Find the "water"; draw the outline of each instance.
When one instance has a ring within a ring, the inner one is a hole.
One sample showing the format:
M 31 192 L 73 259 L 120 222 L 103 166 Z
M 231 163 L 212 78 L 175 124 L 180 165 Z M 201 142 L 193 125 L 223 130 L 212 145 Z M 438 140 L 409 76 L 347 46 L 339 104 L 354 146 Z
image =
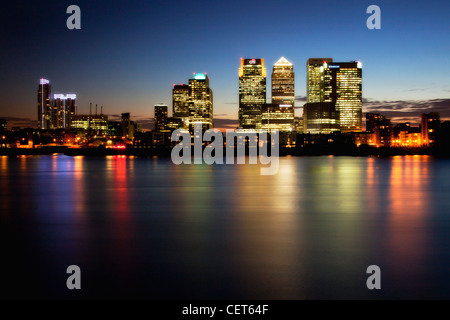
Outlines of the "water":
M 118 156 L 101 158 L 59 156 L 0 158 L 1 280 L 0 292 L 2 298 L 140 298 L 163 299 L 243 299 L 450 298 L 450 161 L 422 156 L 393 157 L 388 159 L 340 157 L 321 157 L 281 158 L 279 175 L 261 177 L 259 165 L 173 165 L 169 159 L 148 159 Z M 66 290 L 66 268 L 74 263 L 82 269 L 82 291 Z M 366 288 L 366 267 L 374 264 L 380 266 L 382 273 L 382 290 L 371 291 Z

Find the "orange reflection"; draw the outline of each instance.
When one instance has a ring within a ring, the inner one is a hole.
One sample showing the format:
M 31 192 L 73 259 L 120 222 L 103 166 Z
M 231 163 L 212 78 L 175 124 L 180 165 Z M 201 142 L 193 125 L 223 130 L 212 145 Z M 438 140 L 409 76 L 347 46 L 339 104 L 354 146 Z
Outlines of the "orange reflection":
M 74 164 L 73 172 L 74 176 L 74 184 L 75 202 L 75 206 L 76 212 L 78 216 L 83 217 L 87 209 L 85 205 L 86 199 L 84 183 L 83 176 L 83 164 L 84 156 L 77 156 L 73 158 Z
M 429 192 L 429 173 L 428 169 L 430 158 L 427 156 L 406 156 L 402 157 L 398 156 L 393 158 L 392 163 L 392 169 L 390 179 L 390 187 L 389 198 L 390 208 L 388 241 L 390 246 L 390 252 L 393 256 L 392 263 L 397 263 L 398 272 L 408 273 L 408 270 L 402 270 L 406 266 L 411 265 L 415 266 L 414 270 L 419 269 L 422 264 L 425 257 L 427 245 L 425 220 L 427 215 L 431 210 L 428 196 Z

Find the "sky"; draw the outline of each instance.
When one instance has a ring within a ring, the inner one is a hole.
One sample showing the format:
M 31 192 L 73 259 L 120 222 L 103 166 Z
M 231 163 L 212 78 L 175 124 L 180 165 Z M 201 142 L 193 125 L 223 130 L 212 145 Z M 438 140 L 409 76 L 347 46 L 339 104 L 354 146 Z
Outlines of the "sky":
M 303 106 L 306 89 L 306 60 L 313 57 L 330 57 L 337 61 L 361 61 L 363 65 L 363 111 L 380 112 L 400 121 L 415 120 L 423 112 L 439 110 L 443 119 L 450 117 L 450 2 L 446 0 L 409 1 L 399 0 L 282 1 L 244 1 L 190 0 L 186 1 L 156 0 L 105 1 L 101 0 L 53 0 L 31 1 L 2 1 L 0 11 L 0 117 L 24 125 L 29 122 L 37 123 L 37 91 L 40 78 L 50 79 L 53 93 L 76 93 L 78 97 L 78 113 L 89 113 L 89 103 L 98 104 L 111 118 L 123 112 L 130 112 L 132 117 L 146 125 L 150 125 L 154 104 L 163 103 L 171 106 L 171 92 L 173 84 L 186 83 L 193 73 L 207 72 L 214 95 L 214 117 L 221 126 L 236 123 L 238 112 L 238 70 L 241 58 L 265 58 L 269 87 L 272 66 L 282 55 L 294 64 L 296 85 L 297 107 Z M 366 26 L 367 6 L 377 4 L 381 9 L 381 30 L 369 30 Z M 69 30 L 66 26 L 67 6 L 77 4 L 81 10 L 81 30 Z M 270 102 L 270 89 L 266 97 Z M 301 116 L 300 107 L 295 114 Z

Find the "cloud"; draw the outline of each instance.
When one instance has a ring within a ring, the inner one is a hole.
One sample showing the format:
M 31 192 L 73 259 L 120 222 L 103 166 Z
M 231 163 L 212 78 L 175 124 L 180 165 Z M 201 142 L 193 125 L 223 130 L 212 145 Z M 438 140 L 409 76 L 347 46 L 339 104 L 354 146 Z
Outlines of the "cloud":
M 20 117 L 12 117 L 6 116 L 8 117 L 1 117 L 0 115 L 0 118 L 6 120 L 8 128 L 11 129 L 12 127 L 31 128 L 36 128 L 37 126 L 37 120 L 35 120 L 25 117 L 24 118 Z
M 370 99 L 363 99 L 363 112 L 368 112 L 381 113 L 394 122 L 410 122 L 419 123 L 421 118 L 421 113 L 438 112 L 442 120 L 450 120 L 450 99 L 413 100 L 382 101 Z
M 295 101 L 302 102 L 306 102 L 306 96 L 295 96 Z
M 214 119 L 214 127 L 220 129 L 235 129 L 239 124 L 238 120 L 232 119 Z

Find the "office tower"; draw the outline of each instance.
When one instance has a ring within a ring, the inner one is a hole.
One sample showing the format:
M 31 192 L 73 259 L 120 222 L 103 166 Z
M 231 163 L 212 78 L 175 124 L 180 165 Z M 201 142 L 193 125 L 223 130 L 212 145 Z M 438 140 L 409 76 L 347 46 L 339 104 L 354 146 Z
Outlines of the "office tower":
M 272 104 L 289 105 L 294 106 L 295 96 L 295 81 L 293 68 L 293 64 L 283 57 L 282 57 L 273 65 L 272 80 L 271 84 L 272 86 Z
M 336 111 L 340 112 L 340 124 L 341 132 L 345 133 L 350 132 L 362 132 L 362 64 L 359 62 L 334 62 L 332 63 L 324 63 L 324 102 L 334 102 L 336 106 Z
M 155 131 L 163 132 L 167 128 L 168 116 L 168 109 L 167 105 L 159 104 L 160 105 L 155 105 L 154 110 Z
M 307 88 L 307 103 L 323 102 L 324 84 L 324 63 L 329 63 L 333 62 L 333 58 L 312 58 L 308 59 L 306 67 L 307 71 L 307 82 L 306 80 Z
M 48 129 L 52 129 L 52 112 L 50 95 L 51 93 L 51 86 L 49 80 L 44 79 L 42 78 L 39 85 L 37 98 L 38 102 L 38 128 L 47 130 Z
M 239 69 L 239 129 L 261 129 L 261 108 L 266 102 L 266 69 L 264 66 L 264 59 L 241 59 L 241 66 Z
M 71 122 L 73 117 L 76 113 L 76 94 L 66 94 L 68 95 L 60 94 L 54 94 L 53 98 L 52 117 L 52 129 L 69 129 L 71 126 Z
M 304 105 L 303 114 L 304 125 L 303 129 L 304 133 L 313 134 L 330 134 L 336 132 L 340 130 L 340 118 L 339 111 L 336 110 L 336 106 L 334 102 L 315 102 L 311 103 L 307 103 Z
M 362 132 L 362 64 L 359 62 L 334 62 L 329 58 L 314 58 L 307 61 L 307 102 L 334 102 L 337 110 L 340 114 L 340 128 L 341 132 Z M 322 61 L 322 65 L 320 67 L 320 61 Z
M 425 113 L 422 114 L 421 124 L 422 138 L 422 142 L 424 146 L 431 146 L 435 144 L 436 142 L 437 135 L 439 131 L 440 127 L 440 116 L 438 112 L 432 112 L 427 114 Z
M 277 130 L 281 132 L 290 132 L 294 131 L 294 120 L 293 109 L 291 105 L 268 104 L 264 104 L 261 109 L 261 129 L 270 132 L 273 130 Z
M 185 118 L 189 117 L 189 86 L 187 85 L 182 84 L 180 85 L 174 85 L 174 87 L 172 93 L 172 103 L 173 117 L 185 119 Z
M 202 125 L 203 130 L 207 130 L 213 127 L 213 93 L 209 86 L 209 77 L 204 73 L 194 74 L 194 78 L 189 80 L 189 115 L 188 120 L 186 124 L 189 128 L 190 132 L 194 130 L 194 124 L 197 123 L 203 124 Z
M 272 80 L 272 104 L 280 106 L 277 111 L 275 107 L 265 108 L 265 110 L 271 112 L 267 114 L 262 113 L 262 129 L 266 128 L 270 130 L 276 129 L 280 131 L 290 132 L 294 130 L 294 113 L 295 91 L 295 83 L 293 65 L 288 60 L 282 57 L 273 65 Z M 263 124 L 267 119 L 272 124 L 269 126 Z M 270 121 L 270 118 L 272 118 L 276 121 Z M 278 120 L 279 126 L 276 125 Z

